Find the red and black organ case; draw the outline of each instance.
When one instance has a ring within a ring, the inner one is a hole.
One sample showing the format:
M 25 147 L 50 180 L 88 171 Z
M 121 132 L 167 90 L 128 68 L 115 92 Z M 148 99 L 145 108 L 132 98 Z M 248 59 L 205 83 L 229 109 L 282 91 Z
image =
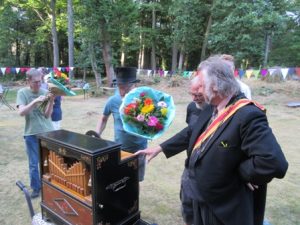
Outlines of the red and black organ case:
M 41 205 L 43 218 L 47 218 L 58 224 L 95 225 L 111 225 L 118 224 L 122 225 L 143 224 L 149 224 L 140 220 L 139 201 L 138 162 L 137 157 L 120 149 L 120 145 L 114 142 L 72 132 L 64 130 L 59 130 L 41 134 L 39 135 L 40 155 L 40 169 L 42 181 L 42 198 Z

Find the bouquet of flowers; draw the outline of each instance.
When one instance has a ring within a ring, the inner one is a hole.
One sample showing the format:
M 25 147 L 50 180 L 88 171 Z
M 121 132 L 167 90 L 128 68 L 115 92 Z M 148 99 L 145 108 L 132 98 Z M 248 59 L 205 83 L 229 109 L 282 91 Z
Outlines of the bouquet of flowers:
M 70 80 L 66 74 L 61 72 L 58 70 L 53 70 L 55 71 L 51 72 L 47 75 L 44 77 L 48 77 L 47 82 L 49 92 L 57 96 L 74 96 L 77 94 L 76 93 L 70 90 L 68 86 L 70 82 Z M 46 106 L 47 106 L 49 99 L 47 99 L 40 105 L 39 109 L 42 111 L 44 111 Z
M 175 114 L 175 108 L 172 96 L 162 92 L 153 89 L 148 87 L 140 87 L 132 90 L 125 96 L 121 105 L 120 110 L 121 119 L 123 123 L 123 127 L 125 131 L 138 136 L 149 139 L 153 139 L 157 138 L 163 134 L 169 126 L 174 118 Z

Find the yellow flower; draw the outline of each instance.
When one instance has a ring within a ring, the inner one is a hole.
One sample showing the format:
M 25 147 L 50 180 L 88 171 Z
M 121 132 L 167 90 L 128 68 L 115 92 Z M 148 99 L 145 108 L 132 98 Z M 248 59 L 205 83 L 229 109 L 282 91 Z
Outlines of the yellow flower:
M 168 111 L 168 109 L 167 108 L 163 108 L 160 110 L 163 116 L 167 116 L 166 115 Z
M 61 77 L 65 79 L 67 79 L 68 78 L 66 74 L 62 73 L 61 72 Z
M 145 105 L 141 110 L 142 113 L 145 114 L 152 112 L 154 109 L 155 108 L 153 104 L 149 105 Z

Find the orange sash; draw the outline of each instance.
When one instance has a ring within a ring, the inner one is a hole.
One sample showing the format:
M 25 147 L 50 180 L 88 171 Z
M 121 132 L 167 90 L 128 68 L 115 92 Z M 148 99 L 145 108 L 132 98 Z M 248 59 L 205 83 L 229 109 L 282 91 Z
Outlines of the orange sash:
M 193 151 L 199 147 L 200 147 L 202 143 L 206 140 L 226 121 L 239 109 L 246 105 L 250 104 L 251 103 L 255 104 L 257 107 L 264 111 L 265 111 L 265 108 L 261 105 L 256 102 L 246 99 L 240 99 L 233 104 L 225 108 L 222 112 L 206 129 L 198 138 L 194 146 Z

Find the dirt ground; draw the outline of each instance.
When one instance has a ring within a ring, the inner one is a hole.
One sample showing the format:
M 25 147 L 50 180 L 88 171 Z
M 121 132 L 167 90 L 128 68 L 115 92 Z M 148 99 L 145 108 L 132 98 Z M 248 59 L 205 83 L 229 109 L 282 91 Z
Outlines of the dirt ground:
M 300 101 L 300 81 L 290 81 L 273 84 L 258 80 L 245 80 L 252 89 L 253 98 L 262 104 L 267 108 L 267 113 L 270 125 L 282 148 L 289 162 L 289 169 L 285 178 L 281 180 L 274 179 L 269 185 L 266 212 L 266 217 L 272 225 L 300 225 L 300 194 L 299 190 L 300 184 L 300 156 L 299 152 L 300 122 L 300 108 L 290 108 L 285 105 L 293 101 Z M 22 192 L 16 187 L 15 182 L 19 179 L 29 187 L 28 170 L 28 163 L 23 140 L 24 118 L 20 117 L 16 111 L 11 111 L 3 105 L 0 109 L 0 201 L 0 224 L 7 225 L 30 224 L 29 212 Z M 182 172 L 185 152 L 166 160 L 162 153 L 147 166 L 145 181 L 141 183 L 140 206 L 142 218 L 150 222 L 165 225 L 183 224 L 180 212 L 179 189 L 180 177 Z M 94 130 L 98 119 L 103 109 L 107 96 L 84 99 L 82 94 L 74 97 L 64 97 L 62 104 L 63 114 L 62 128 L 68 130 L 84 134 L 87 130 Z M 176 118 L 167 132 L 157 140 L 149 142 L 150 146 L 156 145 L 185 127 L 185 111 L 190 98 L 187 92 L 188 81 L 183 81 L 180 87 L 169 88 L 166 81 L 161 81 L 158 85 L 152 86 L 172 95 L 176 106 Z M 113 121 L 111 118 L 103 136 L 104 139 L 113 140 Z M 39 199 L 33 201 L 35 212 L 40 212 Z

